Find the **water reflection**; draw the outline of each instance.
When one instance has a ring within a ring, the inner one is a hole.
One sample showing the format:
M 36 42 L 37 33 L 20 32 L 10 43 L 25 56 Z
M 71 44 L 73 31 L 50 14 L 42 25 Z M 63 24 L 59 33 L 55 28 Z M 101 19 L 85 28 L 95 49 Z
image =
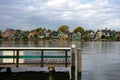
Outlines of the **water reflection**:
M 120 80 L 120 42 L 98 42 L 100 41 L 96 42 L 82 42 L 82 43 L 78 41 L 79 42 L 74 42 L 76 45 L 76 47 L 81 47 L 82 49 L 82 80 Z M 67 47 L 71 45 L 71 42 L 66 40 L 55 40 L 53 41 L 0 41 L 0 46 L 9 47 L 13 47 L 17 46 L 21 47 L 23 46 L 28 47 L 26 46 L 43 47 Z M 51 76 L 49 76 L 49 79 L 53 79 L 53 77 Z
M 48 41 L 44 40 L 42 41 L 0 41 L 0 46 L 5 47 L 23 47 L 27 46 L 25 47 L 29 46 L 30 48 L 30 46 L 35 47 L 66 47 L 70 46 L 71 42 L 66 40 L 52 40 L 54 41 L 50 40 Z

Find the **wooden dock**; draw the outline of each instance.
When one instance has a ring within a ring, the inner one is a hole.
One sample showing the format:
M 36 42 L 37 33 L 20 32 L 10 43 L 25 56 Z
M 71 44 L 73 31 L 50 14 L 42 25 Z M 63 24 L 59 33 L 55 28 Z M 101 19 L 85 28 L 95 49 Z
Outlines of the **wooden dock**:
M 8 66 L 12 66 L 16 64 L 16 67 L 20 67 L 18 66 L 23 65 L 21 66 L 26 65 L 24 66 L 29 65 L 33 66 L 36 65 L 40 65 L 40 67 L 48 66 L 51 65 L 56 67 L 57 66 L 63 66 L 67 67 L 70 66 L 70 56 L 68 56 L 68 51 L 72 50 L 71 49 L 70 47 L 58 47 L 60 48 L 54 47 L 0 47 L 0 50 L 4 52 L 5 51 L 13 51 L 13 53 L 12 53 L 13 55 L 8 55 L 10 54 L 6 55 L 0 56 L 0 58 L 7 59 L 5 58 L 9 59 L 13 59 L 13 61 L 16 60 L 15 62 L 11 63 L 8 61 L 8 63 L 3 63 L 5 62 L 0 63 L 0 66 L 5 66 L 3 67 Z M 22 55 L 21 56 L 20 51 L 34 51 L 32 50 L 39 51 L 41 52 L 38 54 L 40 56 L 32 56 L 34 55 L 30 56 Z M 64 55 L 60 56 L 62 55 L 54 55 L 48 54 L 50 55 L 43 55 L 45 54 L 44 52 L 47 51 L 64 51 Z M 36 62 L 31 61 L 31 63 L 27 63 L 21 62 L 23 63 L 19 62 L 19 59 L 27 59 L 25 58 L 30 59 L 38 59 L 37 62 Z
M 76 67 L 78 72 L 81 76 L 81 49 L 78 49 L 76 52 L 75 45 L 70 46 L 72 47 L 0 47 L 0 51 L 12 51 L 11 56 L 10 54 L 6 55 L 2 54 L 4 55 L 0 55 L 0 59 L 11 59 L 13 61 L 12 63 L 8 61 L 9 62 L 0 62 L 0 67 L 1 69 L 5 67 L 17 67 L 17 68 L 21 66 L 25 66 L 25 67 L 29 66 L 27 67 L 31 66 L 36 67 L 34 66 L 41 67 L 49 67 L 49 66 L 53 68 L 54 67 L 70 67 L 71 69 L 71 78 L 74 79 L 75 75 L 75 69 Z M 27 51 L 38 51 L 37 53 L 39 54 L 37 55 L 21 55 L 21 51 L 24 51 L 22 52 Z M 60 54 L 58 53 L 57 53 L 58 55 L 54 55 L 52 54 L 51 56 L 51 53 L 49 53 L 49 51 L 61 51 L 63 55 L 59 55 Z M 20 59 L 27 59 L 32 60 L 28 63 L 24 62 L 25 61 L 21 62 L 20 63 Z M 75 62 L 76 58 L 75 60 L 76 57 L 75 56 L 77 55 L 77 67 Z M 49 55 L 45 55 L 46 53 L 44 52 L 48 52 L 48 53 L 50 54 Z M 34 61 L 31 59 L 36 59 L 36 61 Z M 77 51 L 77 54 L 76 53 Z

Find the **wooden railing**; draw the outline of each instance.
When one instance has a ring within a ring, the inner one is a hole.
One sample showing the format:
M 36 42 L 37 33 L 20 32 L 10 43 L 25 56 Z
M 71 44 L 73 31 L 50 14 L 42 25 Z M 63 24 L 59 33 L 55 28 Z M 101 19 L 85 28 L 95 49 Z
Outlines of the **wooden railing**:
M 0 51 L 13 51 L 14 55 L 4 55 L 4 53 L 1 57 L 0 55 L 0 58 L 5 59 L 6 58 L 10 59 L 11 58 L 17 60 L 15 61 L 16 67 L 19 67 L 20 62 L 19 64 L 19 59 L 22 59 L 31 58 L 29 59 L 33 58 L 37 58 L 41 59 L 41 64 L 40 62 L 41 66 L 42 67 L 43 67 L 45 63 L 44 64 L 44 59 L 47 58 L 57 58 L 55 59 L 60 58 L 64 58 L 65 59 L 65 63 L 63 63 L 65 66 L 66 68 L 68 65 L 68 58 L 71 58 L 70 55 L 68 57 L 68 51 L 72 50 L 71 49 L 70 47 L 0 47 Z M 20 55 L 20 51 L 41 51 L 40 54 L 42 55 L 37 56 L 39 55 L 35 56 L 29 56 L 31 55 L 28 56 L 24 55 Z M 64 51 L 65 55 L 60 56 L 62 55 L 56 55 L 58 56 L 54 55 L 50 55 L 50 54 L 46 56 L 45 54 L 44 56 L 44 52 L 47 51 Z M 5 64 L 3 61 L 1 64 Z

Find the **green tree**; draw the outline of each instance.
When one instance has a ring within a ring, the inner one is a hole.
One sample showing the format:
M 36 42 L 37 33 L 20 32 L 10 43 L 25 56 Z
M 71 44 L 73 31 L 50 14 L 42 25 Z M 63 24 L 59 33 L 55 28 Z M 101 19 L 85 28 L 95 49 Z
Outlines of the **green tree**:
M 93 32 L 94 34 L 94 30 L 88 30 L 89 33 Z
M 105 39 L 105 35 L 103 35 L 102 34 L 101 39 Z
M 86 35 L 84 37 L 84 41 L 90 41 L 89 37 Z
M 58 32 L 65 32 L 69 33 L 69 26 L 65 25 L 63 25 L 58 28 Z
M 80 26 L 78 27 L 77 28 L 73 30 L 73 33 L 81 32 L 79 33 L 84 34 L 85 31 L 84 28 L 83 28 Z
M 49 29 L 46 31 L 50 33 L 52 31 Z
M 20 34 L 22 31 L 18 29 L 17 31 L 16 29 L 16 33 Z
M 43 28 L 37 28 L 36 31 L 39 32 L 43 32 L 44 31 Z
M 28 40 L 28 36 L 24 35 L 23 36 L 23 40 Z

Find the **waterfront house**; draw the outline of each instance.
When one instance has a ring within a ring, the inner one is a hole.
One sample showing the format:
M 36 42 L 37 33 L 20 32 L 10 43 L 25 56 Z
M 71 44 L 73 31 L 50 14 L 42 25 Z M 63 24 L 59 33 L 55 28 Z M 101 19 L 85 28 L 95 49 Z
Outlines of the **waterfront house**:
M 106 27 L 104 30 L 102 30 L 103 35 L 107 37 L 111 37 L 110 36 L 112 32 L 109 28 L 109 31 Z
M 68 39 L 68 34 L 64 32 L 59 32 L 59 36 L 58 34 L 59 38 L 60 39 L 64 39 L 64 40 Z
M 13 38 L 14 35 L 16 34 L 16 30 L 7 28 L 5 32 L 2 33 L 2 37 L 4 38 L 8 38 L 9 39 Z M 12 36 L 12 37 L 11 37 L 11 36 Z
M 95 35 L 93 31 L 90 31 L 88 34 L 88 35 L 91 41 L 92 40 L 93 40 L 95 36 Z
M 47 35 L 43 32 L 39 32 L 38 35 L 39 39 L 42 39 Z
M 29 31 L 29 36 L 32 37 L 34 37 L 37 33 L 38 32 L 34 30 L 30 32 Z
M 120 32 L 116 32 L 116 40 L 119 40 L 120 42 Z
M 58 39 L 58 36 L 60 34 L 56 31 L 52 31 L 50 35 L 52 36 L 52 39 Z
M 75 33 L 73 33 L 72 38 L 74 40 L 81 40 L 81 33 L 79 32 Z
M 96 35 L 99 40 L 100 38 L 101 40 L 101 38 L 103 34 L 103 32 L 99 30 L 96 32 Z

